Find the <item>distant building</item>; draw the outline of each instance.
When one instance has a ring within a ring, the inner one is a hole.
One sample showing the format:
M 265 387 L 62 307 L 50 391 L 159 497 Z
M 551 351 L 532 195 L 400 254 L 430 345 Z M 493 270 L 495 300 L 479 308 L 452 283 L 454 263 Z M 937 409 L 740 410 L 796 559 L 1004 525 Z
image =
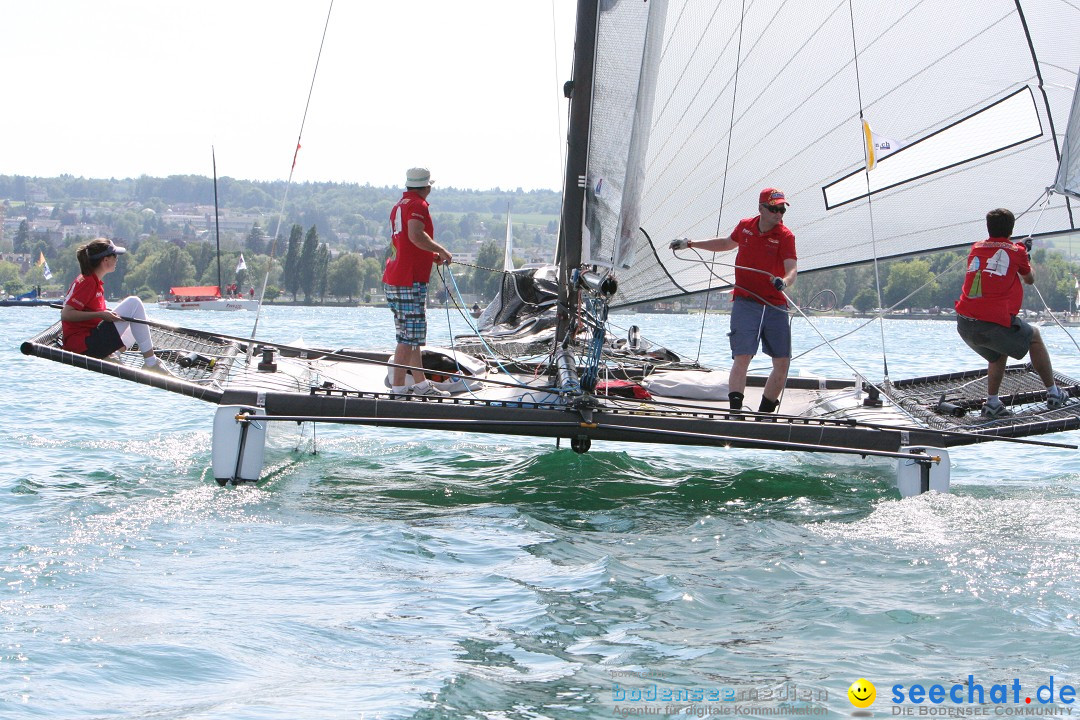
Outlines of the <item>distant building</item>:
M 100 225 L 85 223 L 79 223 L 74 225 L 62 226 L 61 230 L 63 240 L 66 242 L 75 237 L 92 238 L 102 237 L 108 235 Z
M 60 248 L 64 242 L 65 236 L 61 225 L 60 220 L 44 219 L 39 219 L 29 223 L 29 229 L 31 240 L 42 240 L 54 248 Z

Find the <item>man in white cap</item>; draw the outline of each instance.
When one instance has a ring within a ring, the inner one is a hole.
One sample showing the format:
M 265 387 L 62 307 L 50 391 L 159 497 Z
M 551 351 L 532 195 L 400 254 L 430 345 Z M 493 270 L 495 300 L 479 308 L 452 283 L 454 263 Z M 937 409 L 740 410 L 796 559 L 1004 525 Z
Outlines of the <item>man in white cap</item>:
M 385 268 L 383 280 L 387 301 L 394 314 L 397 344 L 393 360 L 399 366 L 422 367 L 421 347 L 426 341 L 426 314 L 427 286 L 433 263 L 449 264 L 453 258 L 449 252 L 433 239 L 434 230 L 427 200 L 433 182 L 427 168 L 412 168 L 407 171 L 406 189 L 401 199 L 393 209 L 390 218 L 393 248 Z M 434 386 L 420 370 L 408 371 L 413 377 L 413 383 L 406 385 L 406 369 L 394 366 L 391 371 L 391 391 L 398 397 L 408 394 L 449 397 L 449 393 Z
M 784 225 L 783 218 L 789 204 L 783 192 L 775 188 L 764 188 L 759 195 L 759 215 L 742 220 L 729 236 L 700 240 L 681 238 L 670 242 L 673 251 L 689 248 L 720 252 L 736 249 L 733 297 L 729 336 L 733 360 L 729 375 L 729 407 L 733 410 L 742 409 L 748 367 L 759 346 L 772 358 L 772 370 L 763 390 L 758 412 L 773 412 L 777 410 L 786 381 L 791 357 L 791 339 L 785 288 L 794 283 L 797 273 L 797 259 L 794 234 Z

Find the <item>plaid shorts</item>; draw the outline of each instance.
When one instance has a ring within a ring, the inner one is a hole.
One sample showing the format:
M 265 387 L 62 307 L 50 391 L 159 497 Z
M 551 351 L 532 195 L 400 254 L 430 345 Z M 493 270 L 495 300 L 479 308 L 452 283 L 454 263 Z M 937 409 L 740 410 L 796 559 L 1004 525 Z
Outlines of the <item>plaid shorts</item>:
M 384 291 L 388 304 L 393 312 L 395 320 L 396 337 L 397 343 L 420 347 L 425 344 L 427 328 L 425 312 L 427 289 L 427 283 L 414 282 L 412 286 L 393 286 L 384 284 Z

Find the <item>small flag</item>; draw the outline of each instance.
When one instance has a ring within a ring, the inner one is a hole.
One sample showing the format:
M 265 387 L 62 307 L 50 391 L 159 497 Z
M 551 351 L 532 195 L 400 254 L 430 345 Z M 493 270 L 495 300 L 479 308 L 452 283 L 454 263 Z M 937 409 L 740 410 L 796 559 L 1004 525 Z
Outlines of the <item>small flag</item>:
M 52 280 L 52 274 L 47 262 L 43 254 L 43 252 L 39 251 L 39 260 L 37 265 L 43 267 L 43 276 L 45 280 Z
M 867 171 L 873 170 L 878 161 L 882 160 L 890 154 L 900 149 L 901 144 L 878 135 L 872 131 L 868 123 L 863 119 L 863 129 L 866 159 L 866 167 Z
M 243 257 L 242 252 L 239 257 L 238 262 L 236 268 L 236 274 L 247 268 L 246 263 Z

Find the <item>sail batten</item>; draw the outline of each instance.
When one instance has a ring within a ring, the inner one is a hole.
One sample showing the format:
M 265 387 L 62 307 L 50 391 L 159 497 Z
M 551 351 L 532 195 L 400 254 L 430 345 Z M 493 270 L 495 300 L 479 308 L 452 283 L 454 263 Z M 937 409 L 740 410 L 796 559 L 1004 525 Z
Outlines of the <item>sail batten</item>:
M 1018 217 L 1016 235 L 1075 230 L 1065 196 L 1077 197 L 1075 166 L 1071 190 L 1060 178 L 1057 145 L 1051 129 L 1065 127 L 1080 66 L 1080 8 L 1049 0 L 927 0 L 910 5 L 867 0 L 823 4 L 809 0 L 762 0 L 744 5 L 737 0 L 670 0 L 666 3 L 603 0 L 599 17 L 596 60 L 598 79 L 590 144 L 583 262 L 612 268 L 620 280 L 614 307 L 716 288 L 720 281 L 691 253 L 676 258 L 666 247 L 674 237 L 706 238 L 729 232 L 740 219 L 757 214 L 756 194 L 765 186 L 784 188 L 792 208 L 785 219 L 797 236 L 800 272 L 869 261 L 873 256 L 898 257 L 968 244 L 984 234 L 984 212 L 997 206 L 1023 213 L 1053 183 L 1058 193 L 1037 213 Z M 868 175 L 862 114 L 902 148 L 881 156 Z M 1076 158 L 1076 130 L 1062 144 L 1062 158 Z M 596 118 L 622 118 L 625 125 L 613 127 Z M 621 172 L 612 172 L 611 157 L 619 157 Z M 604 21 L 634 16 L 628 25 Z M 947 19 L 949 32 L 935 31 Z

